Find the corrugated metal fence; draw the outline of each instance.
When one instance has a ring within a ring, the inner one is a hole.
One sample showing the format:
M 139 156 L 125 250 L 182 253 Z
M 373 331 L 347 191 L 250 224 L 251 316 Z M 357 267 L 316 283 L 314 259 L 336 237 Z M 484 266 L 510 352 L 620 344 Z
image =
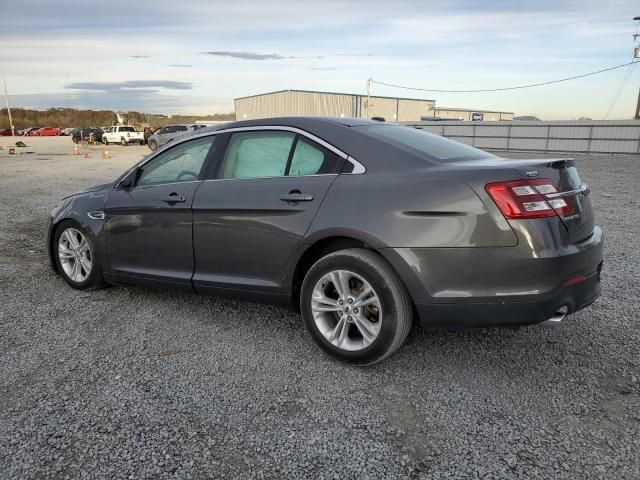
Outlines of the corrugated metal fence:
M 640 121 L 577 121 L 543 122 L 507 121 L 493 122 L 466 122 L 454 121 L 405 123 L 405 125 L 426 130 L 479 148 L 499 150 L 547 152 L 621 154 L 640 154 Z

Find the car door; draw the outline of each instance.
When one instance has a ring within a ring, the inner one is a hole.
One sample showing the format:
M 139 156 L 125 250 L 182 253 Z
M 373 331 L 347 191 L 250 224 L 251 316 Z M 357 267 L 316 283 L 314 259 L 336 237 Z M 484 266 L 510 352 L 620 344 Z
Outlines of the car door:
M 244 298 L 277 303 L 281 300 L 282 281 L 287 261 L 296 244 L 302 239 L 344 160 L 333 152 L 292 131 L 259 130 L 234 132 L 227 139 L 227 147 L 217 158 L 220 165 L 216 178 L 206 180 L 198 190 L 193 203 L 195 273 L 192 281 L 197 292 L 229 295 L 235 293 Z
M 125 283 L 137 283 L 151 286 L 170 284 L 174 287 L 192 291 L 191 280 L 194 265 L 192 243 L 192 216 L 191 205 L 196 191 L 202 182 L 202 173 L 208 157 L 215 149 L 216 136 L 211 135 L 180 143 L 152 158 L 130 174 L 108 196 L 105 209 L 105 237 L 110 273 L 114 280 Z

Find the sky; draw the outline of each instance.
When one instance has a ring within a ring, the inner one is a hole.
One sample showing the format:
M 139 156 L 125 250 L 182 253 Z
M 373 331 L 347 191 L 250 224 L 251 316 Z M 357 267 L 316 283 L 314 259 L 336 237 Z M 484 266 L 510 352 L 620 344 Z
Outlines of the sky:
M 631 62 L 635 45 L 632 36 L 638 25 L 632 19 L 640 14 L 638 0 L 528 1 L 476 0 L 400 0 L 190 1 L 136 0 L 130 1 L 0 0 L 0 75 L 5 76 L 12 106 L 37 108 L 64 107 L 142 111 L 152 113 L 200 115 L 233 111 L 233 98 L 286 89 L 298 89 L 366 94 L 367 79 L 427 89 L 470 89 L 497 88 L 553 80 Z M 373 84 L 372 95 L 435 99 L 437 106 L 507 111 L 549 119 L 605 118 L 627 71 L 626 67 L 592 77 L 532 89 L 486 93 L 444 93 L 411 91 Z M 636 64 L 609 115 L 609 119 L 632 118 L 640 85 L 640 67 Z

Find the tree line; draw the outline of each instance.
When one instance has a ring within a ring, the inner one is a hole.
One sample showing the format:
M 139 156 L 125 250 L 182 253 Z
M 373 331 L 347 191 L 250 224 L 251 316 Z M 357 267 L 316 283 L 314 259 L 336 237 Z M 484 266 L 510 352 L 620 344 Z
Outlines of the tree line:
M 111 125 L 113 116 L 115 112 L 110 110 L 83 110 L 67 108 L 52 108 L 45 110 L 36 110 L 20 108 L 12 108 L 11 113 L 13 125 L 16 130 L 34 127 L 58 127 L 63 128 L 72 127 L 76 128 L 91 127 L 97 127 Z M 224 121 L 234 120 L 236 115 L 232 112 L 201 116 L 181 115 L 168 116 L 129 111 L 129 123 L 147 123 L 154 127 L 161 127 L 169 124 L 180 123 L 191 123 L 197 120 Z M 7 108 L 0 109 L 0 128 L 10 128 Z

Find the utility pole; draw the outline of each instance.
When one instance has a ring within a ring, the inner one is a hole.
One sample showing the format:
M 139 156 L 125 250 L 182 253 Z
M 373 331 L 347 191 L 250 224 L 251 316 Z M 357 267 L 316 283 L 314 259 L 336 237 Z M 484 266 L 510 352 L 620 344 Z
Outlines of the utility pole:
M 366 113 L 366 118 L 369 119 L 370 117 L 369 109 L 370 105 L 370 94 L 372 78 L 367 79 L 367 94 Z
M 635 120 L 640 120 L 640 89 L 639 89 L 635 115 Z M 634 49 L 634 60 L 640 58 L 640 46 Z M 640 31 L 640 25 L 639 25 L 633 37 L 635 42 L 636 40 L 637 42 L 638 36 L 639 36 L 638 31 Z M 638 17 L 634 17 L 634 21 L 640 21 L 640 16 L 636 16 Z
M 12 121 L 11 113 L 9 103 L 7 88 L 6 83 L 6 78 L 3 77 L 5 95 L 5 99 L 7 108 L 8 115 L 10 127 L 12 134 L 12 136 L 15 136 L 15 130 Z

